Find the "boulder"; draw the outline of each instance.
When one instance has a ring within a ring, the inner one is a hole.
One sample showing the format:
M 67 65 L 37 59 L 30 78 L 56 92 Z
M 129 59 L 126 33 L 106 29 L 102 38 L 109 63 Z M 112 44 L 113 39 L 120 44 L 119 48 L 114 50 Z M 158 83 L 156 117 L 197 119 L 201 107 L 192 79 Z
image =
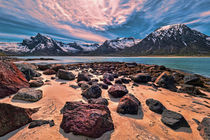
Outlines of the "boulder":
M 186 128 L 190 128 L 189 124 L 187 122 L 183 116 L 179 113 L 169 110 L 165 109 L 166 110 L 163 110 L 161 118 L 161 121 L 167 126 L 174 130 L 177 130 L 182 128 L 182 129 Z
M 126 95 L 121 98 L 117 108 L 117 112 L 123 114 L 138 114 L 139 111 L 142 114 L 141 104 L 139 100 L 133 95 L 132 94 L 128 94 Z
M 94 85 L 90 87 L 89 88 L 82 92 L 82 96 L 88 99 L 93 98 L 97 98 L 101 97 L 102 90 L 101 89 L 98 85 Z
M 90 78 L 88 73 L 79 73 L 77 78 L 77 82 L 84 81 L 90 81 L 92 79 Z
M 47 124 L 51 125 L 49 126 L 51 127 L 55 125 L 54 122 L 54 120 L 33 120 L 30 124 L 28 128 L 30 129 L 41 126 Z
M 89 99 L 88 102 L 90 104 L 97 104 L 106 105 L 107 107 L 108 103 L 108 100 L 104 98 L 100 98 L 96 99 Z
M 16 93 L 18 90 L 22 88 L 29 87 L 29 84 L 27 80 L 24 76 L 22 72 L 16 67 L 16 65 L 10 62 L 4 61 L 0 61 L 0 98 L 3 98 L 12 94 Z
M 104 74 L 103 75 L 103 79 L 107 79 L 111 81 L 115 80 L 114 79 L 114 75 L 110 73 L 106 73 Z
M 203 119 L 199 125 L 197 129 L 199 130 L 200 134 L 203 138 L 205 140 L 210 140 L 210 118 L 205 117 L 204 119 L 203 117 Z
M 42 75 L 35 70 L 37 68 L 33 65 L 28 63 L 22 63 L 20 64 L 16 64 L 19 70 L 24 74 L 25 78 L 29 81 L 34 77 L 39 77 Z
M 25 101 L 34 102 L 39 101 L 42 97 L 43 95 L 42 90 L 37 90 L 30 88 L 23 88 L 19 90 L 13 97 L 14 100 L 21 100 Z
M 206 94 L 202 93 L 199 89 L 192 85 L 188 85 L 184 84 L 185 85 L 181 85 L 181 87 L 176 91 L 179 92 L 188 93 L 189 95 L 196 96 L 206 96 Z
M 116 79 L 115 81 L 115 84 L 123 84 L 122 79 L 118 78 L 120 79 Z
M 67 80 L 74 80 L 75 79 L 75 75 L 71 72 L 67 70 L 59 69 L 57 73 L 57 77 L 60 79 Z
M 108 131 L 114 130 L 114 125 L 111 117 L 110 112 L 107 106 L 96 104 L 87 104 L 80 102 L 67 102 L 63 109 L 62 110 L 63 114 L 63 118 L 61 123 L 60 125 L 61 129 L 63 129 L 65 133 L 69 133 L 71 132 L 75 135 L 81 135 L 93 138 L 98 138 Z
M 48 69 L 44 71 L 43 74 L 48 75 L 52 75 L 56 74 L 56 71 L 55 71 L 51 69 Z
M 99 86 L 103 89 L 108 89 L 108 85 L 104 83 L 98 83 Z
M 104 81 L 103 82 L 108 85 L 112 85 L 111 81 L 107 78 L 102 80 Z
M 47 64 L 48 65 L 37 65 L 39 70 L 43 71 L 51 68 L 51 65 Z
M 199 77 L 195 75 L 185 75 L 184 78 L 184 84 L 192 85 L 197 86 L 203 86 L 203 83 Z
M 15 130 L 31 122 L 32 121 L 31 116 L 34 113 L 38 111 L 38 109 L 28 109 L 22 108 L 8 104 L 4 103 L 0 103 L 0 136 L 3 136 L 10 132 Z
M 132 80 L 137 83 L 146 83 L 150 81 L 151 81 L 151 76 L 147 73 L 139 73 L 136 75 L 131 77 Z
M 125 85 L 116 84 L 114 85 L 110 88 L 109 87 L 108 93 L 114 97 L 115 98 L 119 98 L 123 96 L 128 93 L 128 91 Z
M 50 68 L 57 72 L 61 69 L 61 70 L 65 70 L 65 68 L 66 70 L 65 65 L 59 64 L 55 64 L 55 65 L 51 67 L 53 68 Z
M 85 90 L 89 88 L 90 86 L 86 83 L 82 83 L 80 87 L 81 87 L 82 90 Z
M 42 80 L 41 80 L 31 80 L 29 83 L 31 88 L 32 87 L 40 87 L 45 84 L 44 83 Z
M 163 110 L 167 109 L 162 105 L 162 103 L 156 100 L 152 99 L 147 99 L 146 102 L 147 107 L 148 106 L 150 110 L 156 113 L 161 114 L 162 114 Z
M 174 79 L 172 75 L 171 75 L 166 71 L 164 72 L 156 79 L 154 83 L 160 87 L 162 87 L 168 89 L 172 91 L 177 91 L 177 88 L 176 88 Z
M 122 83 L 127 84 L 129 84 L 130 80 L 127 78 L 121 78 Z

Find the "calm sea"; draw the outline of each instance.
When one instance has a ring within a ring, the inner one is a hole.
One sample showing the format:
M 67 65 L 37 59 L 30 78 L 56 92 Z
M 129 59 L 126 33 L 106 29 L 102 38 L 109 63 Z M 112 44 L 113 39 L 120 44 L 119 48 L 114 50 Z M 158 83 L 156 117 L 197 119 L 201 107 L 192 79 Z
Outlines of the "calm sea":
M 152 64 L 163 65 L 170 68 L 177 69 L 187 72 L 199 74 L 208 77 L 210 77 L 210 58 L 198 57 L 200 58 L 171 58 L 165 57 L 167 58 L 159 57 L 77 57 L 67 56 L 63 57 L 57 56 L 50 57 L 50 56 L 29 56 L 25 57 L 18 57 L 21 58 L 26 58 L 24 59 L 31 58 L 53 58 L 56 60 L 48 61 L 30 61 L 28 62 L 35 63 L 60 63 L 67 64 L 74 63 L 78 63 L 83 62 L 81 63 L 90 62 L 135 62 L 145 64 Z

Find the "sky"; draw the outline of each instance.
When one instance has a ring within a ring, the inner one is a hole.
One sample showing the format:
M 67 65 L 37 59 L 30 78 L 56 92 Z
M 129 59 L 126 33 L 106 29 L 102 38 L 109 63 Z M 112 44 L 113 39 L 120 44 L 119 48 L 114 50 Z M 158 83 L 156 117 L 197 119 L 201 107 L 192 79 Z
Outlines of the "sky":
M 142 39 L 143 38 L 150 33 L 161 26 L 173 24 L 184 23 L 190 27 L 210 36 L 210 0 L 0 0 L 0 42 L 20 42 L 24 39 L 37 34 L 40 33 L 47 35 L 55 39 L 65 42 L 70 42 L 74 41 L 83 42 L 102 42 L 108 39 L 114 39 L 118 37 L 133 37 Z

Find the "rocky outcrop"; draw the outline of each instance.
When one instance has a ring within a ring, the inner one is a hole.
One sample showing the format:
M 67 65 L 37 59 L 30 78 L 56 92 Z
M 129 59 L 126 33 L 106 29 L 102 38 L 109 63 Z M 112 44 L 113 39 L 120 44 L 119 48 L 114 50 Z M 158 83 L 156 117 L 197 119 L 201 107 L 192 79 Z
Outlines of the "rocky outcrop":
M 128 92 L 128 91 L 125 85 L 117 84 L 113 85 L 110 89 L 109 87 L 108 93 L 115 98 L 119 98 L 127 94 Z
M 161 114 L 162 114 L 162 112 L 166 109 L 162 104 L 162 103 L 156 100 L 152 99 L 147 99 L 146 102 L 147 107 L 148 106 L 150 110 L 156 113 Z
M 60 79 L 67 80 L 74 80 L 75 79 L 75 75 L 71 72 L 66 70 L 60 69 L 59 69 L 57 73 L 57 77 Z
M 20 89 L 25 87 L 29 87 L 29 83 L 28 82 L 21 71 L 16 67 L 16 65 L 10 62 L 2 61 L 0 61 L 0 98 L 3 98 L 10 95 L 15 93 Z
M 61 70 L 65 70 L 66 69 L 65 65 L 60 64 L 56 64 L 54 65 L 50 68 L 57 72 L 61 69 Z
M 166 71 L 164 72 L 156 79 L 154 83 L 159 86 L 170 90 L 173 91 L 177 91 L 176 84 L 175 86 L 175 81 L 172 75 L 171 75 L 167 72 Z
M 188 85 L 184 84 L 185 85 L 180 85 L 182 86 L 178 89 L 177 93 L 178 92 L 188 93 L 189 95 L 196 96 L 206 96 L 206 94 L 202 93 L 199 89 L 192 85 Z
M 36 112 L 39 110 L 37 109 L 27 109 L 14 106 L 9 104 L 1 103 L 0 104 L 0 136 L 3 136 L 10 132 L 15 130 L 31 122 L 32 121 L 31 116 L 31 114 Z
M 44 83 L 42 80 L 41 80 L 31 80 L 29 83 L 31 88 L 32 87 L 40 87 L 45 84 Z
M 147 73 L 140 73 L 136 74 L 136 75 L 131 77 L 132 80 L 137 83 L 146 83 L 150 81 L 151 81 L 151 76 Z
M 55 71 L 51 69 L 46 69 L 43 73 L 43 74 L 48 75 L 52 75 L 56 74 L 56 71 Z
M 47 64 L 48 65 L 37 65 L 39 70 L 43 71 L 51 68 L 51 65 Z
M 108 103 L 108 100 L 104 98 L 100 98 L 96 99 L 89 99 L 88 102 L 90 104 L 97 104 L 106 105 L 107 107 Z
M 84 81 L 90 81 L 91 79 L 88 74 L 89 73 L 79 73 L 77 78 L 77 82 Z
M 201 81 L 201 80 L 198 76 L 194 75 L 186 75 L 184 78 L 184 84 L 192 85 L 197 86 L 203 86 L 203 81 Z
M 126 95 L 120 99 L 120 101 L 117 108 L 117 112 L 123 114 L 139 114 L 137 113 L 143 114 L 142 109 L 140 101 L 133 95 L 132 94 L 128 94 Z
M 205 140 L 210 140 L 210 118 L 206 118 L 208 117 L 204 118 L 203 119 L 199 125 L 197 129 L 199 130 L 200 134 L 203 138 Z
M 16 64 L 19 70 L 24 74 L 25 78 L 29 81 L 34 77 L 39 77 L 42 75 L 36 71 L 36 67 L 34 65 L 27 63 L 23 63 L 21 64 Z
M 62 110 L 63 114 L 63 118 L 61 123 L 60 126 L 64 131 L 65 133 L 69 133 L 71 132 L 76 135 L 81 135 L 93 138 L 97 138 L 101 136 L 106 132 L 109 131 L 114 130 L 114 125 L 111 117 L 110 112 L 107 106 L 96 104 L 87 104 L 80 102 L 67 102 Z
M 82 92 L 82 96 L 88 99 L 93 98 L 97 98 L 101 97 L 102 90 L 101 89 L 98 85 L 94 85 L 84 91 Z
M 174 130 L 178 130 L 181 129 L 184 131 L 185 131 L 184 129 L 187 129 L 191 127 L 189 125 L 183 116 L 179 113 L 169 110 L 165 109 L 162 113 L 161 120 L 164 124 Z
M 42 90 L 37 90 L 30 88 L 23 88 L 19 90 L 13 97 L 14 100 L 21 100 L 25 101 L 34 102 L 39 101 L 42 97 L 43 95 Z

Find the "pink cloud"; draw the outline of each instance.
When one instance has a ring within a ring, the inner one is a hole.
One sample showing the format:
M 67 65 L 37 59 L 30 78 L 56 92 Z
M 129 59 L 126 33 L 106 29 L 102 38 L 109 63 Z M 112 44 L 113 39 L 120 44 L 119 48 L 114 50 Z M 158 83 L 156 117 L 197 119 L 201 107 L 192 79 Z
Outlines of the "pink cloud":
M 200 16 L 203 17 L 210 16 L 210 11 L 208 11 L 201 13 Z

